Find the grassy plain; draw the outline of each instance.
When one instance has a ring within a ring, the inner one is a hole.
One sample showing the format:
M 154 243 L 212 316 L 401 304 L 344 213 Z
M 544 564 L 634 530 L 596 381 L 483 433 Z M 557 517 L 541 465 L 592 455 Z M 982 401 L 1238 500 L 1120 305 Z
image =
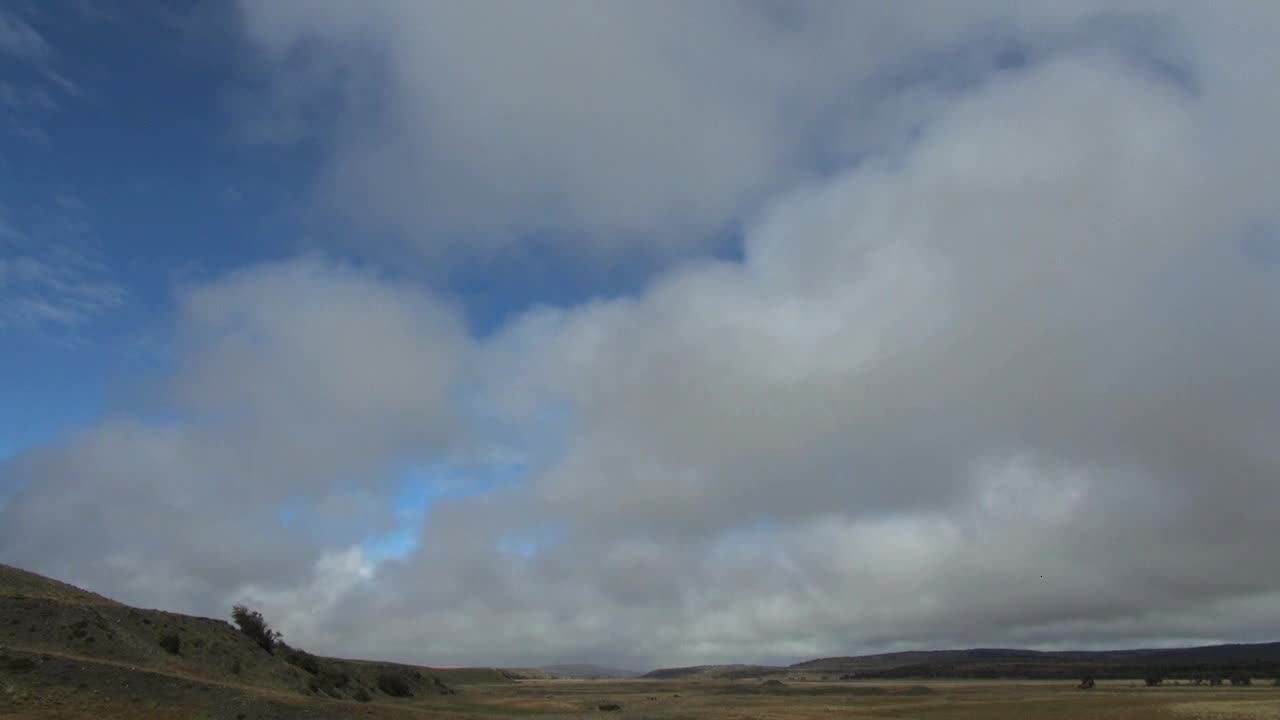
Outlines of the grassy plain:
M 545 718 L 650 718 L 654 720 L 770 720 L 935 718 L 958 720 L 1044 719 L 1079 720 L 1131 719 L 1136 720 L 1280 720 L 1280 688 L 1258 685 L 1246 688 L 1178 686 L 1147 688 L 1128 681 L 1102 681 L 1094 691 L 1078 691 L 1068 682 L 1002 681 L 900 681 L 797 682 L 768 686 L 756 681 L 546 680 L 456 685 L 456 695 L 420 695 L 402 699 L 381 697 L 370 703 L 315 697 L 228 682 L 216 682 L 132 668 L 125 665 L 45 653 L 34 656 L 35 666 L 25 673 L 0 672 L 0 717 L 14 720 L 116 718 L 123 720 L 268 720 L 360 718 L 408 720 L 414 718 Z M 599 709 L 613 703 L 622 708 L 613 712 Z

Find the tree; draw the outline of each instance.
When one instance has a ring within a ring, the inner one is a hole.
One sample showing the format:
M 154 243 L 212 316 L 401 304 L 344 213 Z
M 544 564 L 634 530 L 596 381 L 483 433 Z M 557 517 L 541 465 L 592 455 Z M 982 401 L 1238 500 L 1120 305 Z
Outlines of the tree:
M 1242 670 L 1238 670 L 1230 676 L 1230 683 L 1234 686 L 1244 686 L 1251 685 L 1251 677 L 1248 672 Z
M 282 636 L 268 625 L 260 612 L 256 611 L 250 611 L 245 605 L 235 605 L 231 616 L 241 632 L 252 640 L 269 653 L 274 653 L 275 646 Z
M 1152 687 L 1161 685 L 1163 681 L 1162 676 L 1156 673 L 1149 673 L 1144 679 L 1146 686 Z
M 1091 675 L 1085 675 L 1082 679 L 1078 687 L 1080 689 L 1093 689 L 1095 686 L 1095 678 Z

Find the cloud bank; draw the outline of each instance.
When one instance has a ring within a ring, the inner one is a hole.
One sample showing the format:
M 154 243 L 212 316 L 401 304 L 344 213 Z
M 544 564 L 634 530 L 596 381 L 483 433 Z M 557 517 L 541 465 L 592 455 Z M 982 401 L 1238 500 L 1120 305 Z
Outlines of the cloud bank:
M 23 453 L 0 470 L 12 492 L 0 511 L 2 556 L 134 601 L 219 613 L 232 599 L 252 598 L 299 644 L 315 651 L 431 662 L 509 664 L 586 660 L 633 666 L 784 659 L 893 648 L 968 645 L 1088 646 L 1263 639 L 1280 589 L 1280 565 L 1271 558 L 1280 404 L 1274 196 L 1280 98 L 1266 84 L 1280 63 L 1270 40 L 1280 14 L 1264 2 L 1216 12 L 1155 3 L 962 3 L 897 10 L 874 4 L 382 3 L 246 5 L 246 32 L 275 81 L 309 77 L 325 98 L 296 82 L 263 119 L 310 132 L 330 150 L 316 187 L 351 219 L 427 252 L 509 251 L 540 230 L 584 255 L 654 249 L 669 258 L 641 292 L 561 308 L 528 308 L 483 338 L 468 333 L 453 303 L 414 284 L 319 256 L 249 268 L 181 291 L 174 333 L 177 354 L 153 412 L 113 415 L 60 445 Z M 433 496 L 412 550 L 375 563 L 363 539 L 395 528 L 391 502 L 406 462 L 484 454 L 497 446 L 522 459 L 518 480 Z M 742 257 L 728 260 L 703 252 L 724 227 L 741 226 Z M 337 109 L 333 121 L 310 124 L 317 103 Z

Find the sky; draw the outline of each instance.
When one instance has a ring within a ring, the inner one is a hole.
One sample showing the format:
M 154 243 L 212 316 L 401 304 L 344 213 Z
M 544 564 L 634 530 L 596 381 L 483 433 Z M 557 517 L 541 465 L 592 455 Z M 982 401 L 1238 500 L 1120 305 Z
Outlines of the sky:
M 677 0 L 130 2 L 0 1 L 0 559 L 137 605 L 222 617 L 240 601 L 261 610 L 291 643 L 316 653 L 444 665 L 594 662 L 637 669 L 702 663 L 773 662 L 904 649 L 970 647 L 1097 648 L 1278 640 L 1280 565 L 1273 550 L 1280 485 L 1280 140 L 1280 5 L 1264 0 L 1216 4 L 1147 0 L 884 2 Z

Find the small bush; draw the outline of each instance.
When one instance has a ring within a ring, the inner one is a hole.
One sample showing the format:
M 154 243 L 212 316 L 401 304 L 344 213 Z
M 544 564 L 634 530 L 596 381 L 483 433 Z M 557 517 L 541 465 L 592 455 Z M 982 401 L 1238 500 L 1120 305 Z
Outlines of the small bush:
M 1230 681 L 1231 685 L 1236 686 L 1246 686 L 1251 685 L 1252 679 L 1248 672 L 1241 670 L 1231 674 Z
M 275 647 L 281 637 L 280 633 L 273 631 L 267 623 L 259 611 L 250 611 L 245 605 L 234 605 L 232 613 L 232 618 L 240 631 L 269 653 L 274 653 Z
M 1078 686 L 1079 689 L 1095 689 L 1095 678 L 1091 675 L 1085 675 Z
M 317 675 L 321 670 L 320 662 L 317 657 L 297 648 L 294 648 L 281 641 L 276 644 L 283 659 L 290 664 L 300 668 L 312 675 Z
M 407 681 L 400 675 L 387 672 L 379 674 L 378 681 L 378 688 L 387 695 L 394 697 L 409 697 L 412 695 L 410 687 Z
M 337 688 L 345 688 L 349 686 L 350 682 L 350 676 L 346 673 L 340 670 L 333 668 L 322 668 L 319 674 L 321 681 L 330 686 Z
M 601 711 L 619 711 L 623 708 L 620 704 L 616 703 L 606 703 L 598 705 L 598 709 Z
M 364 703 L 372 701 L 372 697 L 365 688 L 359 688 L 352 696 L 354 700 Z
M 1146 686 L 1151 687 L 1162 685 L 1163 679 L 1161 676 L 1154 674 L 1149 674 L 1144 680 Z
M 166 634 L 159 639 L 159 645 L 169 653 L 173 655 L 180 655 L 181 645 L 181 640 L 176 634 Z
M 237 658 L 232 660 L 229 664 L 228 669 L 232 674 L 236 675 L 240 675 L 242 670 L 241 661 Z
M 8 661 L 8 667 L 11 672 L 18 673 L 27 673 L 34 669 L 35 664 L 33 660 L 29 658 L 13 658 Z

